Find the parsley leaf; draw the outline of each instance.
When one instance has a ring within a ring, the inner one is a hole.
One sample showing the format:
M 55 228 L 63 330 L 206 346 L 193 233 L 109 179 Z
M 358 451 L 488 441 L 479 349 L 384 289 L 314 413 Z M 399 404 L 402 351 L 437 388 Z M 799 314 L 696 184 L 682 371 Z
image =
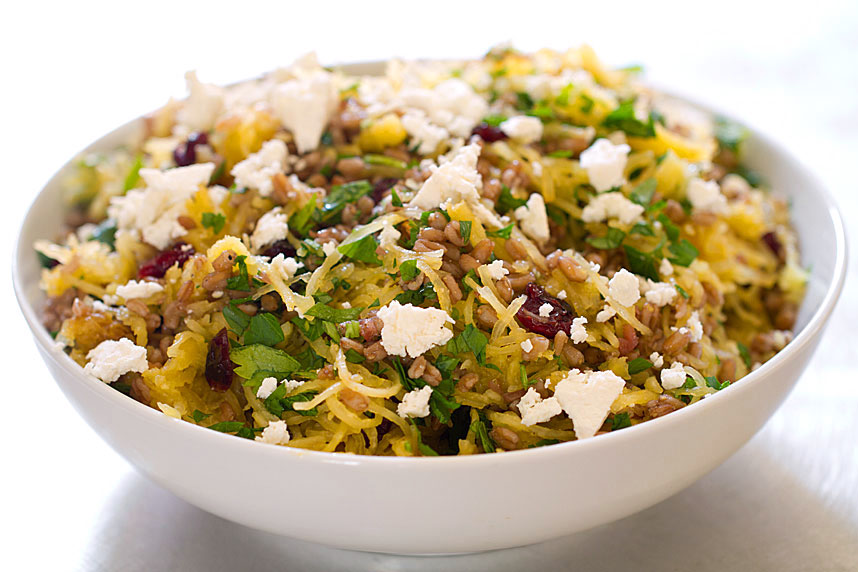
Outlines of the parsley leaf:
M 668 250 L 675 256 L 668 258 L 671 263 L 679 265 L 679 266 L 688 267 L 694 260 L 698 256 L 699 252 L 695 246 L 686 239 L 682 239 L 681 241 L 668 246 Z
M 498 127 L 502 123 L 507 120 L 507 117 L 502 115 L 490 115 L 483 118 L 482 122 L 490 126 L 494 127 Z
M 741 357 L 747 368 L 751 369 L 752 365 L 752 359 L 748 347 L 742 343 L 738 341 L 737 345 L 739 353 Z
M 628 363 L 628 371 L 630 375 L 634 375 L 638 373 L 642 372 L 652 367 L 653 363 L 646 359 L 638 357 Z
M 207 414 L 202 412 L 199 410 L 195 410 L 192 414 L 192 419 L 197 423 L 199 423 L 207 418 L 211 416 L 211 414 Z
M 378 242 L 372 235 L 368 235 L 359 240 L 338 246 L 338 251 L 345 256 L 354 260 L 377 265 L 381 265 L 381 261 L 376 254 L 376 250 L 378 247 Z
M 366 164 L 373 165 L 386 166 L 401 169 L 407 169 L 407 164 L 401 160 L 384 155 L 376 154 L 367 154 L 363 156 L 363 160 Z
M 511 224 L 495 231 L 487 231 L 487 236 L 492 237 L 496 237 L 505 239 L 509 239 L 515 224 Z
M 135 159 L 123 183 L 123 191 L 126 192 L 136 187 L 140 177 L 139 172 L 143 165 L 143 156 L 138 154 Z
M 485 352 L 488 340 L 482 332 L 472 324 L 468 324 L 463 331 L 448 342 L 446 346 L 447 350 L 454 354 L 466 353 L 469 351 L 473 353 L 479 365 L 486 366 L 486 357 Z
M 526 204 L 526 199 L 515 198 L 512 194 L 510 189 L 505 185 L 503 185 L 499 196 L 495 205 L 496 210 L 501 214 L 505 214 L 509 211 L 517 208 Z
M 746 128 L 741 125 L 723 117 L 717 117 L 715 123 L 715 136 L 721 148 L 729 150 L 737 154 L 742 143 L 748 136 L 748 132 Z
M 257 388 L 265 377 L 275 377 L 282 380 L 300 368 L 300 363 L 294 358 L 285 352 L 262 344 L 255 344 L 231 349 L 230 359 L 237 365 L 234 372 L 247 381 L 246 385 Z
M 626 235 L 622 230 L 613 227 L 609 227 L 606 235 L 601 237 L 588 237 L 586 240 L 587 243 L 599 249 L 613 249 L 618 247 L 622 242 Z
M 291 396 L 286 396 L 287 390 L 287 386 L 281 383 L 264 402 L 265 407 L 274 415 L 281 417 L 284 411 L 295 411 L 293 405 L 297 402 L 306 402 L 311 401 L 318 392 L 312 391 L 307 391 Z M 310 409 L 296 412 L 304 416 L 313 416 L 318 415 L 318 408 L 314 407 Z
M 465 244 L 469 244 L 470 240 L 472 225 L 472 221 L 459 221 L 459 231 L 462 238 Z
M 483 412 L 480 410 L 478 419 L 472 422 L 470 427 L 470 431 L 474 432 L 483 449 L 484 452 L 489 453 L 495 452 L 496 448 L 494 443 L 489 434 L 490 423 Z
M 664 213 L 659 213 L 657 219 L 661 224 L 670 241 L 674 242 L 678 240 L 680 235 L 680 231 L 679 227 L 674 224 Z
M 108 219 L 99 224 L 92 233 L 90 240 L 95 240 L 106 244 L 111 250 L 115 250 L 115 237 L 117 230 L 116 224 L 112 220 Z
M 648 223 L 642 221 L 638 221 L 632 228 L 628 234 L 636 234 L 654 237 L 655 233 L 652 228 Z
M 243 340 L 246 345 L 263 344 L 267 346 L 273 346 L 285 340 L 284 335 L 278 320 L 274 314 L 268 313 L 259 313 L 250 318 L 249 324 L 244 333 Z
M 621 413 L 619 414 L 615 414 L 612 420 L 612 425 L 611 430 L 613 431 L 631 426 L 630 417 L 628 413 Z
M 250 324 L 251 318 L 250 316 L 238 308 L 237 305 L 230 303 L 223 308 L 223 315 L 227 323 L 230 327 L 237 335 L 241 336 Z
M 410 303 L 416 306 L 422 304 L 427 299 L 436 299 L 437 295 L 431 282 L 427 281 L 419 290 L 413 291 L 407 290 L 395 297 L 395 300 L 404 305 Z
M 645 207 L 649 205 L 653 197 L 657 187 L 657 181 L 653 178 L 649 178 L 642 182 L 632 190 L 629 198 L 635 203 Z
M 680 294 L 683 298 L 688 299 L 690 296 L 687 291 L 684 290 L 680 285 L 676 284 L 675 285 L 676 290 L 680 293 Z
M 622 103 L 614 110 L 609 113 L 603 122 L 603 126 L 613 129 L 620 130 L 631 136 L 648 138 L 655 136 L 654 121 L 651 114 L 646 123 L 638 119 L 635 114 L 634 105 L 633 101 L 627 101 Z
M 628 245 L 623 245 L 629 263 L 629 267 L 632 272 L 641 276 L 652 279 L 654 281 L 659 281 L 659 276 L 652 253 L 644 252 Z
M 345 208 L 346 204 L 353 203 L 363 196 L 368 195 L 372 190 L 372 185 L 366 180 L 359 180 L 332 187 L 331 192 L 325 197 L 321 211 L 321 222 L 325 223 L 331 221 Z
M 330 322 L 340 324 L 338 323 L 346 322 L 358 319 L 363 308 L 345 308 L 339 309 L 333 308 L 323 303 L 317 303 L 306 312 L 305 315 L 315 317 Z
M 311 195 L 310 199 L 297 211 L 288 220 L 290 230 L 299 236 L 306 236 L 313 221 L 313 216 L 317 208 L 317 200 L 315 195 Z
M 420 271 L 417 267 L 417 261 L 414 259 L 408 260 L 402 263 L 399 268 L 401 277 L 404 282 L 408 282 L 416 278 L 420 273 Z
M 396 190 L 394 186 L 392 189 L 391 187 L 391 197 L 392 205 L 395 207 L 402 207 L 403 203 Z
M 202 216 L 201 220 L 203 227 L 210 228 L 214 234 L 219 234 L 223 228 L 226 222 L 226 218 L 225 215 L 219 213 L 205 212 Z
M 263 283 L 255 278 L 251 279 L 249 276 L 245 260 L 247 258 L 244 254 L 236 258 L 236 263 L 239 268 L 239 275 L 230 277 L 227 281 L 227 288 L 231 290 L 242 291 L 250 291 L 252 286 L 258 286 Z
M 554 158 L 571 158 L 573 154 L 573 150 L 558 150 L 548 153 L 546 156 Z

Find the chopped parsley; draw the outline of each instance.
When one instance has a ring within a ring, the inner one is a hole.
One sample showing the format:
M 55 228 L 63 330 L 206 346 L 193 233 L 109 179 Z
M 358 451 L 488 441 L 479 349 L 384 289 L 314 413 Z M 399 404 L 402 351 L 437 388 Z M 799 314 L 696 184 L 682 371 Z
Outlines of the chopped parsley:
M 652 279 L 654 281 L 659 281 L 659 276 L 653 254 L 639 250 L 628 245 L 623 245 L 629 263 L 629 267 L 632 272 L 641 276 Z
M 300 369 L 301 365 L 297 360 L 285 352 L 262 344 L 254 344 L 231 349 L 230 358 L 237 366 L 233 372 L 246 380 L 245 385 L 252 386 L 256 391 L 264 378 L 269 377 L 275 377 L 279 379 L 284 379 L 294 372 Z
M 459 231 L 462 238 L 465 244 L 468 244 L 470 241 L 471 232 L 472 228 L 472 221 L 459 221 Z
M 638 357 L 628 363 L 628 371 L 630 375 L 634 375 L 641 372 L 653 367 L 653 363 L 647 359 Z
M 448 342 L 446 347 L 448 351 L 454 354 L 460 354 L 469 352 L 473 353 L 479 365 L 486 366 L 486 347 L 489 341 L 482 332 L 472 324 L 468 324 L 463 331 Z
M 341 309 L 333 308 L 324 303 L 318 303 L 305 312 L 305 315 L 314 317 L 326 321 L 339 324 L 340 323 L 356 320 L 358 319 L 363 308 L 343 308 Z
M 642 206 L 647 207 L 651 202 L 657 187 L 657 181 L 653 178 L 649 178 L 642 182 L 634 188 L 630 194 L 630 199 L 635 203 Z
M 630 100 L 622 103 L 615 109 L 608 114 L 603 122 L 603 126 L 612 129 L 620 130 L 631 136 L 638 137 L 649 138 L 655 136 L 654 120 L 651 114 L 646 122 L 643 122 L 635 116 L 634 102 Z
M 674 264 L 685 267 L 687 267 L 695 260 L 699 253 L 696 247 L 686 239 L 682 239 L 682 240 L 668 246 L 668 251 L 675 255 L 672 257 L 668 257 L 669 261 Z
M 487 231 L 487 236 L 492 237 L 496 237 L 505 239 L 509 239 L 515 224 L 511 224 L 495 231 Z
M 400 265 L 399 269 L 401 277 L 404 282 L 408 282 L 415 279 L 420 273 L 420 271 L 417 267 L 417 259 L 412 259 L 404 262 Z
M 628 413 L 622 413 L 618 414 L 615 414 L 612 419 L 612 425 L 611 430 L 614 431 L 631 426 L 631 422 L 630 417 Z
M 352 203 L 371 192 L 373 188 L 371 184 L 365 180 L 359 180 L 340 185 L 334 186 L 324 200 L 320 216 L 320 222 L 327 224 L 334 221 L 347 204 Z
M 201 220 L 203 227 L 211 229 L 214 234 L 219 234 L 225 225 L 226 221 L 225 215 L 218 213 L 206 212 L 202 214 Z
M 381 265 L 381 261 L 376 253 L 378 246 L 377 240 L 371 235 L 367 235 L 361 239 L 353 242 L 338 246 L 338 251 L 345 256 L 354 260 L 371 264 Z
M 609 227 L 606 235 L 601 237 L 587 237 L 586 242 L 596 248 L 605 250 L 617 248 L 622 242 L 626 235 L 622 230 L 613 227 Z
M 752 359 L 748 347 L 744 344 L 740 342 L 737 342 L 737 346 L 740 356 L 748 369 L 752 368 Z

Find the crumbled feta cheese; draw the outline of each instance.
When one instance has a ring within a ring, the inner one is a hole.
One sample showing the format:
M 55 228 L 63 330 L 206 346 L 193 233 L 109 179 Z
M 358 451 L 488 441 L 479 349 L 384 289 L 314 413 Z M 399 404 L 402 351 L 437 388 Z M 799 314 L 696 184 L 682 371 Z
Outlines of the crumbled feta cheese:
M 292 133 L 298 152 L 302 154 L 316 149 L 332 114 L 339 102 L 339 96 L 331 74 L 320 69 L 307 73 L 302 73 L 301 77 L 284 82 L 273 89 L 271 96 L 271 104 L 279 120 Z
M 322 244 L 322 249 L 326 257 L 330 256 L 337 251 L 337 247 L 335 243 L 331 241 Z
M 532 341 L 528 338 L 520 343 L 521 348 L 523 352 L 528 353 L 532 351 L 534 346 L 533 345 Z
M 705 181 L 699 178 L 695 177 L 688 182 L 686 189 L 686 195 L 693 208 L 704 211 L 709 211 L 715 213 L 721 213 L 725 211 L 727 204 L 726 197 L 721 193 L 721 189 L 716 181 Z
M 597 140 L 594 144 L 580 154 L 580 164 L 587 172 L 590 183 L 597 191 L 602 192 L 621 185 L 625 182 L 624 173 L 628 155 L 631 149 L 627 144 L 614 145 L 608 140 L 603 138 Z
M 704 334 L 703 327 L 699 315 L 699 311 L 693 311 L 686 324 L 686 326 L 691 335 L 691 342 L 699 342 L 702 338 Z
M 646 301 L 654 304 L 660 308 L 672 302 L 678 292 L 673 284 L 664 282 L 654 282 L 650 279 L 647 279 L 647 288 L 645 293 Z
M 265 427 L 261 435 L 256 437 L 255 440 L 265 443 L 276 445 L 285 445 L 289 442 L 291 437 L 285 421 L 279 420 L 277 421 L 270 421 L 267 427 Z
M 257 222 L 250 240 L 252 247 L 255 252 L 259 252 L 267 245 L 286 238 L 289 228 L 287 221 L 287 215 L 281 211 L 278 206 L 262 216 Z
M 540 394 L 531 386 L 522 398 L 517 405 L 521 416 L 522 424 L 526 426 L 531 426 L 538 423 L 545 422 L 562 412 L 561 406 L 556 397 L 550 397 L 543 400 Z
M 567 296 L 568 296 L 566 290 L 564 289 L 558 292 L 556 297 L 561 300 L 566 300 Z
M 573 422 L 573 428 L 578 439 L 592 438 L 600 428 L 609 414 L 611 405 L 622 392 L 625 385 L 624 380 L 610 371 L 598 371 L 582 372 L 574 368 L 556 385 L 554 394 L 562 408 Z
M 142 298 L 147 298 L 164 290 L 163 286 L 156 282 L 131 280 L 125 284 L 116 288 L 116 295 L 127 300 Z
M 281 382 L 286 388 L 286 393 L 288 394 L 292 392 L 306 383 L 306 382 L 302 380 L 297 380 L 285 379 Z
M 268 398 L 274 391 L 277 387 L 279 381 L 274 377 L 265 377 L 262 382 L 256 393 L 256 395 L 258 398 L 263 400 Z
M 585 326 L 588 322 L 587 318 L 583 316 L 580 316 L 573 319 L 573 322 L 570 328 L 569 336 L 573 343 L 582 343 L 586 341 L 588 335 Z
M 433 171 L 409 204 L 427 211 L 437 208 L 446 201 L 459 201 L 478 202 L 480 198 L 479 193 L 482 184 L 480 175 L 476 168 L 481 148 L 478 144 L 471 144 L 461 148 L 452 159 L 440 166 L 432 167 Z
M 208 189 L 209 198 L 213 205 L 217 207 L 221 206 L 226 198 L 231 194 L 228 189 L 220 185 L 214 185 Z
M 390 246 L 396 244 L 402 234 L 387 220 L 379 235 L 380 246 Z
M 664 359 L 662 355 L 657 352 L 652 352 L 649 358 L 649 360 L 653 365 L 656 369 L 661 369 L 664 363 Z
M 600 222 L 615 218 L 623 224 L 631 224 L 639 219 L 641 215 L 644 211 L 644 207 L 633 202 L 627 198 L 620 192 L 612 192 L 598 195 L 592 198 L 587 206 L 583 209 L 581 218 L 585 222 Z
M 135 372 L 142 373 L 148 369 L 147 353 L 146 348 L 136 345 L 126 337 L 119 340 L 105 340 L 88 352 L 87 357 L 88 362 L 83 370 L 107 383 L 111 383 L 115 381 L 122 375 L 129 372 Z
M 189 131 L 208 131 L 214 127 L 216 121 L 224 106 L 224 90 L 219 86 L 211 84 L 206 84 L 199 81 L 194 71 L 190 71 L 185 74 L 189 95 L 177 114 L 177 121 Z
M 542 138 L 543 132 L 543 124 L 538 118 L 530 116 L 514 116 L 501 123 L 500 128 L 507 136 L 521 143 L 526 144 L 537 142 Z
M 545 303 L 540 306 L 538 310 L 539 316 L 545 318 L 549 317 L 553 309 L 552 305 L 548 303 Z
M 495 280 L 499 280 L 510 273 L 505 267 L 502 260 L 499 259 L 485 265 L 486 268 L 490 277 Z
M 665 389 L 675 389 L 681 387 L 686 381 L 687 374 L 682 363 L 678 362 L 673 362 L 670 368 L 662 370 L 660 375 L 662 387 Z
M 416 417 L 421 418 L 426 417 L 430 414 L 429 402 L 432 392 L 432 387 L 427 385 L 421 388 L 413 390 L 405 394 L 401 402 L 397 407 L 397 414 L 403 418 L 412 417 Z
M 116 221 L 118 229 L 129 232 L 161 250 L 168 248 L 175 239 L 185 235 L 187 231 L 178 221 L 178 217 L 186 212 L 186 204 L 193 194 L 208 182 L 215 167 L 213 163 L 203 163 L 161 171 L 149 168 L 140 169 L 139 174 L 146 188 L 130 190 L 123 196 L 112 197 L 108 210 L 108 216 Z
M 272 177 L 276 174 L 284 172 L 287 166 L 288 150 L 285 143 L 277 138 L 264 143 L 259 151 L 250 155 L 244 160 L 234 166 L 230 173 L 235 177 L 236 186 L 254 189 L 258 189 L 260 195 L 266 197 L 270 195 L 273 189 Z
M 476 93 L 470 85 L 458 78 L 451 78 L 441 82 L 432 89 L 407 87 L 399 93 L 400 106 L 408 113 L 418 110 L 423 112 L 433 124 L 445 129 L 451 135 L 455 137 L 468 137 L 473 129 L 486 114 L 488 110 L 488 105 L 483 97 Z
M 609 280 L 609 296 L 618 303 L 624 306 L 632 306 L 637 302 L 640 297 L 640 285 L 637 277 L 625 269 L 621 269 Z
M 447 130 L 432 123 L 424 112 L 420 110 L 410 110 L 403 115 L 401 119 L 401 124 L 411 138 L 412 143 L 417 145 L 417 152 L 423 155 L 427 155 L 433 153 L 443 140 L 448 139 L 449 135 Z
M 537 242 L 543 243 L 550 238 L 550 234 L 547 213 L 544 200 L 540 193 L 536 192 L 530 195 L 526 204 L 520 207 L 515 210 L 515 215 L 518 220 L 522 230 L 525 234 Z
M 791 341 L 793 337 L 793 332 L 786 330 L 777 330 L 772 332 L 772 341 L 773 349 L 778 350 L 778 351 L 782 349 Z
M 291 280 L 297 271 L 300 264 L 294 257 L 285 257 L 285 254 L 280 253 L 272 259 L 267 268 L 267 272 L 273 273 L 279 277 L 284 281 Z
M 598 274 L 601 268 L 600 264 L 592 262 L 593 261 L 587 261 L 592 272 L 596 273 Z
M 447 313 L 440 309 L 416 307 L 409 303 L 404 305 L 395 300 L 380 309 L 377 314 L 383 323 L 381 344 L 389 354 L 416 358 L 435 346 L 447 343 L 453 336 L 452 330 L 446 327 L 446 323 L 456 323 Z
M 597 313 L 596 320 L 597 322 L 602 323 L 606 322 L 612 318 L 616 315 L 616 311 L 612 306 L 606 305 L 601 311 Z

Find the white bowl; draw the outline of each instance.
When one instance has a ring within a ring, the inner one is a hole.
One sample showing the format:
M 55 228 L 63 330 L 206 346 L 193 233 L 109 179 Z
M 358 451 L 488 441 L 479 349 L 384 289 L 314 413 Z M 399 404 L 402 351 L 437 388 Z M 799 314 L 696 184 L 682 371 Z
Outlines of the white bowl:
M 759 430 L 793 388 L 817 344 L 843 286 L 846 262 L 846 241 L 841 218 L 830 195 L 809 172 L 777 145 L 755 132 L 747 143 L 747 161 L 791 200 L 805 266 L 812 268 L 809 286 L 798 318 L 796 338 L 777 356 L 736 384 L 695 405 L 631 428 L 586 440 L 509 453 L 442 458 L 392 458 L 323 453 L 260 444 L 179 421 L 147 407 L 82 373 L 82 369 L 59 349 L 40 323 L 38 309 L 44 298 L 38 287 L 40 268 L 31 246 L 37 238 L 50 238 L 63 220 L 60 180 L 72 162 L 55 175 L 36 198 L 21 228 L 13 277 L 17 298 L 46 364 L 63 392 L 88 423 L 120 454 L 155 481 L 192 504 L 227 519 L 270 532 L 344 548 L 393 553 L 461 553 L 530 544 L 566 535 L 628 516 L 677 493 L 723 462 Z M 138 118 L 91 144 L 86 151 L 106 150 L 133 139 L 141 125 Z M 377 73 L 378 65 L 348 66 L 352 73 Z

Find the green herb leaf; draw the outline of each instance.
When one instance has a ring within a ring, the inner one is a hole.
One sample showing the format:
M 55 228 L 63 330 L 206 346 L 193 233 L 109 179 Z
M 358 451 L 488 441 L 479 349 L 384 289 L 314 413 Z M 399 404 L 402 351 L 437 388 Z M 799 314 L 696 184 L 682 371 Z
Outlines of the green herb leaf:
M 509 239 L 515 224 L 511 224 L 495 231 L 487 231 L 487 236 L 492 237 L 496 237 L 505 239 Z
M 339 343 L 340 339 L 340 335 L 337 327 L 334 323 L 326 321 L 322 321 L 322 326 L 323 330 L 335 343 Z
M 628 413 L 615 414 L 612 420 L 612 426 L 611 430 L 613 431 L 631 426 L 630 417 Z
M 230 359 L 237 365 L 234 372 L 246 380 L 248 385 L 256 389 L 265 377 L 275 377 L 279 379 L 284 379 L 300 368 L 300 363 L 294 358 L 285 352 L 262 344 L 254 344 L 231 349 Z
M 280 342 L 284 341 L 284 335 L 278 320 L 274 314 L 268 313 L 260 313 L 251 317 L 249 325 L 245 331 L 243 339 L 245 344 L 249 345 L 256 344 L 263 344 L 267 346 L 273 346 Z
M 686 239 L 683 239 L 676 243 L 669 245 L 668 249 L 674 256 L 668 258 L 671 263 L 679 265 L 679 266 L 688 267 L 694 260 L 698 256 L 699 252 L 695 246 Z
M 679 227 L 674 224 L 664 213 L 659 213 L 657 219 L 661 224 L 668 238 L 671 242 L 675 242 L 679 239 L 680 233 Z
M 359 180 L 332 187 L 331 191 L 324 200 L 321 212 L 321 222 L 326 223 L 332 221 L 343 209 L 348 204 L 356 201 L 363 196 L 369 194 L 372 190 L 372 186 L 367 180 Z
M 322 326 L 323 322 L 322 320 L 317 320 L 311 321 L 296 317 L 290 320 L 308 341 L 313 341 L 319 338 L 322 334 L 323 330 Z
M 644 358 L 636 358 L 628 363 L 628 371 L 630 375 L 634 375 L 641 372 L 653 367 L 653 363 L 648 360 Z
M 281 384 L 272 393 L 263 403 L 270 413 L 280 418 L 285 411 L 295 411 L 293 406 L 297 402 L 310 402 L 317 393 L 314 391 L 307 391 L 291 396 L 286 396 L 288 386 Z M 303 416 L 314 416 L 318 415 L 318 408 L 315 407 L 308 410 L 296 411 L 298 413 Z
M 447 343 L 447 350 L 454 354 L 466 353 L 469 351 L 473 353 L 478 363 L 483 366 L 487 365 L 485 352 L 488 341 L 487 337 L 477 328 L 472 324 L 468 324 L 465 328 L 463 332 L 456 336 Z
M 559 158 L 570 158 L 574 155 L 572 150 L 557 150 L 547 154 L 548 157 Z
M 520 199 L 513 196 L 510 189 L 506 185 L 502 185 L 501 193 L 496 201 L 495 206 L 496 210 L 501 214 L 505 214 L 509 211 L 517 208 L 526 204 L 526 199 Z
M 98 225 L 92 234 L 90 240 L 95 240 L 106 244 L 111 250 L 115 250 L 115 237 L 117 230 L 115 223 L 112 220 L 108 219 Z
M 391 187 L 391 197 L 392 205 L 395 207 L 402 207 L 403 203 L 396 190 L 394 186 L 392 189 Z
M 381 265 L 381 261 L 376 254 L 376 250 L 378 247 L 378 242 L 372 235 L 368 235 L 359 240 L 338 246 L 338 251 L 345 256 L 354 260 L 377 265 Z
M 199 423 L 207 418 L 211 416 L 211 414 L 207 414 L 202 412 L 198 410 L 194 410 L 192 414 L 192 419 L 197 423 Z
M 748 369 L 752 368 L 752 359 L 748 347 L 741 342 L 737 342 L 737 345 L 740 356 Z
M 495 445 L 489 434 L 490 423 L 483 412 L 480 410 L 478 420 L 473 421 L 470 427 L 470 431 L 474 432 L 485 453 L 492 453 L 496 451 Z
M 546 446 L 560 443 L 561 441 L 557 439 L 542 439 L 531 445 L 527 448 L 533 448 Z
M 641 221 L 635 223 L 629 233 L 630 234 L 636 234 L 653 237 L 655 233 L 652 227 L 648 223 Z
M 226 222 L 226 216 L 220 213 L 204 212 L 201 219 L 203 227 L 210 228 L 214 234 L 219 234 L 223 228 Z
M 490 126 L 494 127 L 498 127 L 502 123 L 507 120 L 507 117 L 502 115 L 491 115 L 483 118 L 482 122 Z
M 414 259 L 408 260 L 402 263 L 399 268 L 401 277 L 404 282 L 408 282 L 416 278 L 420 273 L 420 271 L 417 267 L 417 261 Z
M 367 359 L 355 350 L 350 348 L 346 351 L 344 355 L 347 361 L 351 363 L 355 363 L 358 364 L 363 362 Z
M 603 126 L 612 129 L 620 130 L 631 136 L 648 138 L 655 136 L 654 122 L 652 116 L 649 117 L 647 122 L 645 123 L 638 119 L 635 114 L 633 101 L 627 101 L 620 104 L 616 109 L 609 113 L 603 122 Z
M 355 320 L 345 322 L 345 332 L 344 336 L 348 338 L 354 339 L 360 337 L 360 326 L 359 322 Z
M 310 199 L 297 211 L 289 218 L 288 222 L 290 230 L 297 235 L 302 237 L 306 236 L 312 224 L 314 214 L 317 209 L 317 200 L 315 195 L 311 195 Z
M 227 323 L 230 327 L 238 336 L 242 335 L 249 325 L 251 320 L 250 316 L 238 308 L 237 305 L 230 303 L 223 308 L 223 315 Z
M 135 158 L 130 170 L 126 176 L 123 185 L 123 192 L 126 192 L 136 187 L 140 177 L 139 172 L 143 165 L 143 157 L 139 153 Z
M 637 185 L 630 194 L 630 200 L 639 205 L 646 207 L 650 204 L 657 188 L 657 181 L 653 178 L 649 178 Z
M 398 159 L 384 155 L 374 154 L 367 154 L 363 156 L 363 160 L 366 164 L 391 167 L 397 168 L 403 170 L 407 168 L 407 164 L 404 162 Z
M 641 276 L 652 279 L 654 281 L 659 281 L 659 276 L 653 255 L 650 253 L 644 252 L 628 245 L 622 245 L 625 251 L 629 262 L 629 267 L 632 272 Z
M 306 312 L 305 315 L 314 317 L 337 324 L 358 319 L 363 308 L 362 307 L 354 308 L 340 308 L 342 309 L 333 308 L 323 303 L 317 303 Z
M 735 153 L 739 152 L 741 144 L 746 140 L 749 134 L 747 129 L 741 125 L 723 117 L 717 117 L 715 123 L 715 136 L 721 148 L 729 150 Z
M 465 244 L 470 244 L 470 239 L 472 227 L 472 221 L 459 221 L 459 231 L 462 238 Z
M 416 306 L 422 304 L 427 299 L 433 300 L 437 299 L 437 295 L 431 282 L 427 281 L 419 290 L 413 291 L 407 290 L 393 298 L 402 305 L 410 303 Z
M 227 281 L 227 288 L 231 290 L 242 291 L 250 291 L 252 286 L 258 287 L 263 283 L 255 278 L 250 279 L 245 261 L 247 257 L 245 255 L 237 256 L 235 263 L 239 268 L 239 275 L 230 277 Z
M 601 237 L 588 237 L 586 240 L 587 243 L 599 249 L 613 249 L 619 247 L 626 235 L 622 230 L 613 227 L 609 227 L 606 235 Z

